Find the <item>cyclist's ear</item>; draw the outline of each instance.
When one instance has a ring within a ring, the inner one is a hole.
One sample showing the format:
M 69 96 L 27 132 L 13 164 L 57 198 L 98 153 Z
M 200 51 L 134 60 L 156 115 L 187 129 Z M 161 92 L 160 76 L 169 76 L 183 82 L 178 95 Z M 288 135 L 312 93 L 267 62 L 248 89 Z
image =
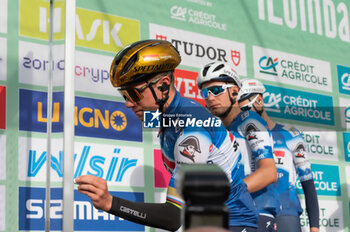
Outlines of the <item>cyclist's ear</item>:
M 238 95 L 239 89 L 239 87 L 235 85 L 235 86 L 232 87 L 232 91 L 231 95 L 234 97 Z

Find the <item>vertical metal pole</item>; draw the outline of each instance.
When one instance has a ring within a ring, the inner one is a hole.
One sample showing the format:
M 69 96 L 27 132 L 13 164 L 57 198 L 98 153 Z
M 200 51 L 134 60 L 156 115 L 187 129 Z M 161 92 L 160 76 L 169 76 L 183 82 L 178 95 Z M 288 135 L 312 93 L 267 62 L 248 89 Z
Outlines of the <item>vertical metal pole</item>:
M 74 228 L 73 214 L 74 210 L 73 206 L 74 204 L 74 186 L 73 182 L 74 174 L 74 113 L 75 99 L 74 86 L 75 46 L 75 24 L 76 4 L 76 0 L 66 0 L 65 3 L 65 63 L 64 106 L 64 151 L 63 184 L 63 223 L 62 227 L 64 232 L 72 232 Z
M 46 159 L 47 157 L 46 164 L 46 188 L 45 217 L 45 231 L 48 232 L 50 231 L 50 213 L 51 187 L 51 144 L 52 121 L 52 89 L 53 77 L 52 68 L 53 54 L 52 56 L 53 50 L 53 11 L 53 0 L 50 0 L 49 15 L 49 59 L 48 57 L 49 62 L 49 66 L 48 73 L 49 71 L 48 80 L 47 103 L 47 140 Z

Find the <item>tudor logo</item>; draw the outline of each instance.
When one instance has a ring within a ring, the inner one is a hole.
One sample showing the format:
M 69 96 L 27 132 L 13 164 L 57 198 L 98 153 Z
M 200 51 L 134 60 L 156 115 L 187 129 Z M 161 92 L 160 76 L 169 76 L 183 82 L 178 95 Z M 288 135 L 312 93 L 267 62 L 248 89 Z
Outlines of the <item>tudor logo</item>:
M 216 37 L 168 27 L 155 24 L 150 24 L 149 31 L 149 38 L 156 39 L 166 40 L 172 43 L 172 44 L 180 53 L 182 59 L 182 63 L 194 67 L 201 68 L 206 64 L 213 62 L 225 62 L 232 65 L 240 76 L 246 76 L 247 72 L 246 57 L 245 44 L 242 43 Z M 190 15 L 190 9 L 187 9 L 188 13 L 186 16 Z
M 231 49 L 231 59 L 234 65 L 237 66 L 238 66 L 240 62 L 240 57 L 241 59 L 240 55 L 240 51 L 232 51 Z
M 212 46 L 204 46 L 200 44 L 184 41 L 183 40 L 171 39 L 171 41 L 170 41 L 178 51 L 182 54 L 184 53 L 189 56 L 201 57 L 205 57 L 211 59 L 209 60 L 215 61 L 228 62 L 227 58 L 226 60 L 227 54 L 226 50 L 220 48 L 216 48 Z
M 279 103 L 282 99 L 281 97 L 281 93 L 280 93 L 276 95 L 275 93 L 265 92 L 263 95 L 265 108 L 267 111 L 271 111 L 280 113 L 281 111 L 279 104 Z M 264 100 L 267 98 L 269 100 Z

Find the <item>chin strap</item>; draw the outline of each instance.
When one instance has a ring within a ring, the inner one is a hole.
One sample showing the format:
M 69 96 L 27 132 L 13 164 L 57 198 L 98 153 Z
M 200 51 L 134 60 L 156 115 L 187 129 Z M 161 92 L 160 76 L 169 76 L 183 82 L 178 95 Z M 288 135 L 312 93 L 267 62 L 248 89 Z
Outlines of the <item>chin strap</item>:
M 261 109 L 263 110 L 259 110 L 253 105 L 254 108 L 257 113 L 261 116 L 264 111 L 264 108 Z
M 163 112 L 164 105 L 167 101 L 169 98 L 169 93 L 170 85 L 165 85 L 161 87 L 161 91 L 163 92 L 167 91 L 165 97 L 161 99 L 158 99 L 158 98 L 155 92 L 153 87 L 151 86 L 149 86 L 150 89 L 154 98 L 156 103 L 159 107 L 160 112 Z
M 230 94 L 228 90 L 227 93 L 228 93 L 231 104 L 230 105 L 226 110 L 226 111 L 219 115 L 217 116 L 220 118 L 225 118 L 229 113 L 233 107 L 233 106 L 236 102 L 236 99 L 233 99 Z M 233 93 L 232 96 L 234 96 L 238 95 L 237 93 Z

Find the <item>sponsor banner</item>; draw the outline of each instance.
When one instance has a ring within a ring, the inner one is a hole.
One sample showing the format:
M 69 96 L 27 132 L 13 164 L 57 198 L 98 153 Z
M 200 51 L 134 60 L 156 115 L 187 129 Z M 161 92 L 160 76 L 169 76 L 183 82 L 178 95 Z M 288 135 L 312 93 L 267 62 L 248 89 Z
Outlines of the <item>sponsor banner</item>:
M 320 219 L 319 222 L 320 228 L 320 232 L 343 231 L 344 228 L 343 211 L 342 201 L 332 200 L 318 200 L 319 204 L 319 215 Z M 302 231 L 305 232 L 311 231 L 309 229 L 309 222 L 307 214 L 304 200 L 300 200 L 301 204 L 303 211 L 303 212 L 300 216 L 300 222 L 302 227 Z
M 170 180 L 171 175 L 166 169 L 164 165 L 161 151 L 162 150 L 156 149 L 153 150 L 154 156 L 154 179 L 155 187 L 158 188 L 167 188 Z
M 350 95 L 350 67 L 339 65 L 337 65 L 337 74 L 338 78 L 339 92 L 343 94 L 347 94 Z
M 227 30 L 227 24 L 218 22 L 216 20 L 216 15 L 204 11 L 176 5 L 172 5 L 170 9 L 170 18 L 172 19 L 197 25 L 199 25 L 215 29 L 225 31 Z
M 333 98 L 331 96 L 327 96 L 313 93 L 290 89 L 284 88 L 274 87 L 276 86 L 265 85 L 266 90 L 264 94 L 264 105 L 266 110 L 270 116 L 285 119 L 297 120 L 299 121 L 330 125 L 334 125 L 335 122 L 334 119 Z
M 110 82 L 109 75 L 109 70 L 113 57 L 79 51 L 76 51 L 75 62 L 75 89 L 81 91 L 92 93 L 105 94 L 113 96 L 120 96 L 119 92 L 114 88 Z M 19 41 L 19 83 L 46 86 L 48 85 L 49 66 L 48 55 L 49 46 L 29 42 Z M 64 54 L 64 45 L 55 45 L 53 48 L 53 59 L 51 67 L 53 72 L 53 86 L 64 86 L 64 71 L 65 67 Z
M 6 135 L 0 135 L 0 168 L 0 180 L 5 180 L 6 178 Z
M 5 229 L 6 216 L 5 212 L 6 198 L 5 190 L 5 186 L 0 185 L 0 231 L 4 231 Z
M 0 80 L 6 80 L 7 78 L 7 42 L 6 38 L 1 38 L 0 36 Z M 0 13 L 0 18 L 1 16 L 1 11 Z
M 74 161 L 74 178 L 87 174 L 97 176 L 106 180 L 109 185 L 124 186 L 144 186 L 144 167 L 143 148 L 130 147 L 124 146 L 117 146 L 102 144 L 75 142 L 74 148 L 75 152 Z M 44 182 L 46 179 L 46 162 L 47 156 L 45 139 L 19 137 L 19 152 L 18 175 L 20 180 L 29 181 L 40 181 Z M 63 143 L 62 139 L 52 139 L 51 172 L 51 182 L 61 182 L 63 175 Z
M 74 231 L 145 231 L 144 225 L 136 224 L 95 208 L 88 197 L 75 190 L 74 193 Z M 19 187 L 19 200 L 18 205 L 19 219 L 18 230 L 22 231 L 23 230 L 45 230 L 45 188 L 41 188 Z M 51 218 L 50 223 L 50 230 L 62 230 L 63 207 L 62 188 L 51 188 L 50 214 Z M 144 194 L 139 192 L 118 192 L 110 191 L 111 194 L 131 201 L 144 202 Z M 134 211 L 141 217 L 146 216 L 141 213 Z M 129 210 L 127 207 L 125 210 Z
M 335 131 L 327 130 L 324 129 L 320 130 L 316 128 L 307 127 L 298 125 L 297 127 L 301 132 L 304 139 L 306 143 L 306 151 L 308 155 L 309 159 L 311 159 L 337 161 L 339 160 L 338 153 L 337 139 L 337 135 Z
M 327 165 L 315 164 L 311 164 L 311 166 L 313 174 L 315 186 L 317 193 L 317 195 L 322 196 L 341 196 L 341 189 L 339 171 L 339 166 Z M 298 178 L 296 185 L 298 194 L 303 194 L 303 192 L 301 184 L 299 179 Z
M 343 135 L 343 141 L 344 149 L 345 161 L 350 162 L 350 133 L 346 132 L 344 132 Z M 349 185 L 350 187 L 350 184 Z
M 0 0 L 0 29 L 0 33 L 7 33 L 8 13 L 8 0 Z
M 112 85 L 110 81 L 109 69 L 114 57 L 95 54 L 77 51 L 76 51 L 75 74 L 75 90 L 77 90 L 91 93 L 95 93 L 114 96 L 121 96 L 117 90 Z
M 5 130 L 6 128 L 6 86 L 0 86 L 0 129 Z
M 95 137 L 100 138 L 113 139 L 142 142 L 142 129 L 141 124 L 134 113 L 129 109 L 125 107 L 124 103 L 80 97 L 75 97 L 75 135 L 80 136 Z M 19 129 L 25 131 L 46 132 L 47 114 L 47 93 L 43 92 L 20 89 L 19 97 L 20 105 L 19 111 L 20 116 Z M 52 131 L 55 132 L 63 132 L 63 92 L 54 92 L 53 98 Z
M 19 45 L 18 49 L 19 55 L 18 67 L 19 73 L 19 82 L 21 83 L 35 85 L 48 86 L 48 80 L 50 64 L 49 63 L 49 46 L 45 45 L 22 41 L 19 41 Z M 53 58 L 51 66 L 52 71 L 53 85 L 56 86 L 64 86 L 64 45 L 56 45 L 52 47 L 52 52 Z
M 187 0 L 185 1 L 193 3 L 203 6 L 212 7 L 213 5 L 213 3 L 209 1 L 201 0 Z
M 348 198 L 350 198 L 350 166 L 346 166 L 345 168 L 345 172 L 347 179 L 346 177 L 346 181 L 348 188 Z
M 182 58 L 182 65 L 191 66 L 201 68 L 208 63 L 217 61 L 228 62 L 236 70 L 239 75 L 246 76 L 247 72 L 245 44 L 233 41 L 227 40 L 192 32 L 154 24 L 150 24 L 150 30 L 149 35 L 151 39 L 161 39 L 170 41 L 177 49 L 179 51 Z
M 255 77 L 257 78 L 300 87 L 306 87 L 312 90 L 320 90 L 332 92 L 332 83 L 330 63 L 323 61 L 278 51 L 270 49 L 266 49 L 258 46 L 253 46 L 254 70 Z
M 138 20 L 130 19 L 109 14 L 80 8 L 76 8 L 76 46 L 84 47 L 101 50 L 109 51 L 114 53 L 119 51 L 125 46 L 140 39 L 140 23 Z M 49 2 L 44 0 L 36 0 L 30 1 L 20 0 L 20 35 L 39 39 L 48 40 L 49 36 Z M 53 11 L 53 25 L 54 39 L 59 40 L 64 40 L 64 14 L 65 16 L 64 2 L 56 2 Z
M 339 98 L 340 114 L 341 118 L 341 122 L 342 128 L 346 129 L 350 129 L 350 99 L 343 98 Z
M 192 99 L 196 101 L 202 105 L 205 106 L 205 102 L 200 93 L 200 91 L 197 85 L 197 80 L 198 72 L 188 71 L 187 70 L 175 69 L 175 73 L 174 74 L 176 79 L 175 80 L 175 84 L 176 88 L 180 93 L 184 97 Z
M 348 20 L 348 13 L 350 9 L 347 6 L 346 1 L 324 1 L 320 4 L 321 1 L 304 1 L 299 5 L 294 2 L 296 1 L 281 1 L 259 0 L 258 3 L 258 10 L 259 20 L 266 21 L 274 26 L 276 25 L 283 26 L 283 28 L 277 28 L 281 31 L 289 31 L 285 28 L 289 28 L 291 33 L 295 35 L 303 31 L 303 37 L 307 38 L 308 35 L 312 40 L 310 41 L 321 40 L 315 36 L 325 37 L 329 43 L 334 43 L 339 39 L 344 42 L 350 42 L 350 38 Z M 299 39 L 298 37 L 289 38 L 287 39 L 294 40 Z M 261 25 L 264 29 L 267 25 Z M 300 41 L 304 43 L 304 39 Z M 326 49 L 322 47 L 319 49 Z M 265 12 L 265 7 L 267 8 Z M 306 31 L 309 35 L 305 33 Z

